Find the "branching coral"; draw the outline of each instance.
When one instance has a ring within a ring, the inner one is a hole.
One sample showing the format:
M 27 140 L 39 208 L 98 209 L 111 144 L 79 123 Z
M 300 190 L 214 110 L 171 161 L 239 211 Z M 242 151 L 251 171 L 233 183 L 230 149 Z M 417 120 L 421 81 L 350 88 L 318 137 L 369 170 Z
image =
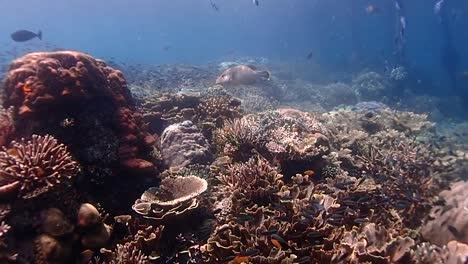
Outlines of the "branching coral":
M 260 131 L 258 126 L 252 118 L 245 117 L 239 119 L 227 120 L 222 128 L 218 129 L 215 133 L 215 142 L 217 146 L 219 152 L 225 155 L 232 156 L 236 160 L 247 160 L 258 141 Z
M 26 199 L 35 197 L 52 189 L 63 181 L 69 180 L 74 176 L 78 169 L 78 165 L 74 160 L 63 144 L 59 144 L 55 138 L 49 135 L 43 136 L 33 135 L 31 141 L 27 141 L 23 139 L 19 142 L 12 142 L 11 148 L 8 149 L 4 147 L 0 154 L 0 165 L 2 186 L 0 193 L 7 194 L 12 191 L 19 191 L 18 196 Z
M 230 165 L 225 174 L 219 176 L 219 180 L 227 187 L 226 192 L 233 194 L 233 199 L 237 202 L 243 203 L 243 202 L 248 201 L 248 203 L 267 204 L 275 199 L 273 196 L 281 187 L 281 181 L 282 175 L 278 173 L 278 169 L 270 165 L 268 161 L 259 156 L 254 156 L 244 163 L 237 163 Z

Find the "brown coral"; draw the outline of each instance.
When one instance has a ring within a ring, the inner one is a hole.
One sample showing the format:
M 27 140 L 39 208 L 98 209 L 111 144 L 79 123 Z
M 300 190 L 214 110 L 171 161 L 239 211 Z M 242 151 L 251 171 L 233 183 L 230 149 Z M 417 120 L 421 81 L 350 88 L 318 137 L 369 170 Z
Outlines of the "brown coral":
M 112 114 L 112 128 L 117 135 L 120 143 L 119 156 L 122 166 L 139 171 L 146 171 L 153 165 L 139 157 L 147 146 L 148 140 L 144 140 L 147 136 L 138 115 L 134 110 L 134 104 L 122 73 L 108 66 L 103 62 L 83 53 L 72 51 L 58 51 L 56 52 L 38 52 L 28 54 L 12 62 L 3 84 L 3 103 L 6 108 L 12 106 L 18 117 L 15 124 L 16 132 L 21 136 L 44 131 L 56 135 L 57 133 L 50 124 L 58 124 L 66 118 L 81 119 L 80 114 L 86 111 L 95 111 L 91 115 L 98 114 L 93 108 L 96 103 L 101 105 L 100 111 L 107 111 Z M 90 144 L 87 142 L 74 143 L 81 147 Z M 105 123 L 110 123 L 106 120 L 100 120 Z M 88 135 L 93 131 L 86 131 Z
M 197 197 L 208 189 L 208 184 L 206 180 L 195 176 L 179 177 L 169 177 L 162 180 L 159 188 L 153 187 L 144 192 L 140 199 L 137 200 L 133 206 L 133 210 L 147 218 L 153 219 L 159 221 L 167 221 L 188 214 L 197 208 L 199 204 Z
M 12 185 L 17 185 L 18 195 L 23 198 L 32 198 L 48 191 L 63 181 L 69 180 L 74 176 L 77 171 L 78 166 L 64 145 L 59 143 L 55 138 L 49 135 L 43 136 L 33 135 L 31 141 L 27 141 L 23 139 L 19 142 L 12 142 L 12 146 L 8 149 L 4 148 L 0 153 L 0 165 L 2 186 L 1 189 L 3 190 Z

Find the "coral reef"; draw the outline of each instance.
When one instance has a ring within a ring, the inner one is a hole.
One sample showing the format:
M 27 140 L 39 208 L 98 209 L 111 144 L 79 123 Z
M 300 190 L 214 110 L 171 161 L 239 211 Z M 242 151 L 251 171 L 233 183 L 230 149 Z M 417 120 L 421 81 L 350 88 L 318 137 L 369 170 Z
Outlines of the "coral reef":
M 436 127 L 424 114 L 393 110 L 385 104 L 372 100 L 382 99 L 390 82 L 375 72 L 365 73 L 355 78 L 350 86 L 344 83 L 312 84 L 290 74 L 288 82 L 274 74 L 270 83 L 257 86 L 245 86 L 226 91 L 217 86 L 210 87 L 215 67 L 160 67 L 140 72 L 135 68 L 130 72 L 136 99 L 132 98 L 123 75 L 103 62 L 78 52 L 32 53 L 13 62 L 4 80 L 3 105 L 11 108 L 0 113 L 0 241 L 0 263 L 91 263 L 95 264 L 146 263 L 263 263 L 267 264 L 314 263 L 465 263 L 468 258 L 465 215 L 468 207 L 465 192 L 468 155 L 464 125 L 454 126 L 448 121 Z M 274 109 L 281 103 L 275 100 L 284 96 L 292 101 L 282 103 L 321 111 L 312 113 L 289 108 Z M 161 94 L 161 90 L 178 92 Z
M 212 160 L 212 154 L 210 151 L 210 145 L 204 136 L 191 121 L 188 120 L 181 123 L 178 123 L 168 126 L 163 132 L 160 139 L 161 152 L 164 165 L 173 169 L 179 169 L 195 163 L 204 164 L 209 164 Z
M 116 154 L 121 165 L 126 168 L 137 171 L 146 171 L 152 167 L 151 163 L 143 159 L 145 154 L 146 148 L 155 142 L 145 131 L 139 116 L 135 111 L 134 104 L 122 73 L 107 66 L 103 61 L 97 60 L 88 55 L 79 52 L 65 51 L 56 52 L 40 52 L 28 54 L 12 62 L 3 83 L 3 90 L 2 95 L 4 108 L 13 107 L 15 116 L 15 135 L 20 136 L 27 136 L 33 133 L 48 133 L 55 136 L 68 145 L 78 160 L 83 160 L 79 149 L 93 148 L 88 139 L 93 137 L 94 130 L 83 125 L 94 118 L 94 125 L 99 124 L 106 127 L 106 131 L 118 139 L 119 145 Z M 69 137 L 76 133 L 81 137 Z
M 55 138 L 49 135 L 43 136 L 33 135 L 31 141 L 27 141 L 23 139 L 19 142 L 12 141 L 10 149 L 4 147 L 0 154 L 0 160 L 1 182 L 0 195 L 4 197 L 17 192 L 17 195 L 22 198 L 33 198 L 52 189 L 57 185 L 72 178 L 77 172 L 78 166 L 63 144 L 59 144 Z

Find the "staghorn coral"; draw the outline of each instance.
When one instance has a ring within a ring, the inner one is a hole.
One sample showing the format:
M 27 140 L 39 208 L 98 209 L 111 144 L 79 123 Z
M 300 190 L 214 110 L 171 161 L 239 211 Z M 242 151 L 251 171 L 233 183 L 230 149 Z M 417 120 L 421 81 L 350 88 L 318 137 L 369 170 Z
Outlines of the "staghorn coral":
M 208 189 L 207 181 L 201 178 L 195 176 L 177 177 L 169 177 L 162 180 L 159 188 L 153 187 L 143 193 L 140 199 L 136 200 L 132 208 L 136 212 L 146 218 L 158 221 L 165 222 L 169 221 L 175 218 L 183 217 L 198 208 L 199 204 L 197 197 Z
M 111 149 L 112 153 L 117 156 L 121 166 L 131 171 L 140 172 L 146 172 L 152 169 L 153 164 L 143 159 L 154 140 L 146 133 L 139 114 L 135 112 L 134 103 L 122 73 L 108 66 L 103 62 L 83 53 L 72 51 L 59 51 L 55 52 L 37 52 L 28 54 L 12 62 L 3 83 L 2 97 L 4 107 L 13 107 L 16 118 L 15 123 L 15 135 L 20 136 L 28 136 L 33 133 L 50 133 L 67 144 L 80 162 L 84 159 L 85 154 L 82 149 L 97 147 L 92 139 L 96 125 L 110 134 L 109 138 L 116 137 L 119 144 L 118 149 Z M 63 126 L 65 120 L 75 120 L 69 125 Z
M 218 152 L 228 156 L 230 156 L 239 161 L 247 160 L 258 141 L 259 133 L 259 128 L 253 118 L 244 117 L 239 119 L 227 120 L 222 128 L 218 129 L 215 133 L 214 140 L 218 149 Z
M 107 263 L 112 264 L 118 264 L 122 263 L 131 264 L 145 264 L 150 263 L 148 257 L 149 256 L 144 255 L 137 247 L 131 244 L 123 244 L 125 245 L 118 244 L 116 247 L 115 255 L 112 260 Z
M 27 141 L 23 139 L 19 142 L 12 142 L 10 149 L 4 147 L 0 154 L 0 165 L 2 186 L 1 193 L 6 195 L 12 192 L 18 191 L 18 196 L 25 199 L 33 198 L 52 189 L 63 181 L 70 180 L 77 173 L 78 166 L 64 145 L 59 143 L 55 138 L 49 135 L 43 136 L 33 135 L 31 141 Z
M 160 140 L 162 159 L 165 166 L 174 169 L 178 169 L 193 164 L 209 164 L 213 159 L 210 150 L 210 146 L 203 134 L 199 131 L 197 127 L 193 125 L 191 121 L 184 121 L 184 122 L 171 125 L 164 130 L 161 136 Z

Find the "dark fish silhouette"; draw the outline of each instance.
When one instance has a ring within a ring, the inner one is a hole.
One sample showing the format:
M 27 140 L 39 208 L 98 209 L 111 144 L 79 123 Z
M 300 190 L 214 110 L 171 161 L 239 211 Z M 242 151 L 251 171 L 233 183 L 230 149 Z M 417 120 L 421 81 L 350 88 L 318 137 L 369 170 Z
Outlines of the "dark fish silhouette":
M 312 51 L 308 53 L 306 57 L 307 60 L 310 60 L 313 56 L 313 52 Z
M 252 0 L 253 4 L 256 4 L 254 5 L 259 6 L 259 1 L 257 0 Z
M 20 30 L 11 34 L 11 38 L 16 42 L 23 42 L 28 41 L 36 37 L 38 37 L 41 41 L 42 39 L 42 32 L 40 31 L 37 32 L 39 33 L 35 33 L 27 30 Z
M 219 12 L 219 8 L 218 7 L 214 2 L 210 0 L 210 3 L 212 7 L 215 11 Z

